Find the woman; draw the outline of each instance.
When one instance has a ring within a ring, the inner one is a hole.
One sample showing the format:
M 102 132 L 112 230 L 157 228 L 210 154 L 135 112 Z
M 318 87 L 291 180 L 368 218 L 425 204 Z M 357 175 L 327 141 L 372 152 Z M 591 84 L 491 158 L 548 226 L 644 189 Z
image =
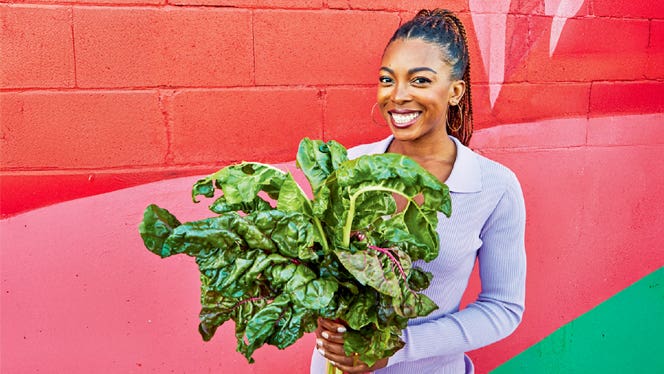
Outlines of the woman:
M 349 157 L 386 152 L 408 155 L 449 186 L 452 202 L 452 217 L 448 219 L 441 215 L 437 229 L 442 241 L 438 259 L 418 266 L 434 275 L 431 285 L 425 292 L 440 308 L 428 316 L 411 320 L 402 337 L 407 344 L 392 356 L 384 358 L 371 367 L 345 354 L 343 348 L 344 326 L 331 320 L 320 320 L 316 331 L 317 349 L 312 358 L 311 373 L 324 373 L 327 361 L 347 373 L 361 373 L 371 371 L 378 373 L 473 373 L 473 364 L 464 352 L 493 343 L 509 335 L 520 323 L 524 307 L 526 267 L 524 241 L 525 211 L 521 188 L 514 174 L 503 166 L 472 152 L 467 146 L 472 133 L 472 115 L 468 49 L 464 27 L 457 17 L 448 10 L 421 10 L 414 19 L 400 26 L 387 44 L 379 71 L 377 105 L 392 131 L 392 136 L 380 142 L 358 146 L 349 150 Z M 479 263 L 482 290 L 476 301 L 460 312 L 459 305 L 476 259 Z

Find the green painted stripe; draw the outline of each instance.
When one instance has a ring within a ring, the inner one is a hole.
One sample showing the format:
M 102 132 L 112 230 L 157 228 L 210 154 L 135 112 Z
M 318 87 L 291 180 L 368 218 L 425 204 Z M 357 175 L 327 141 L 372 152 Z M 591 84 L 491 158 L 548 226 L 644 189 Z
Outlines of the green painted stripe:
M 533 346 L 508 361 L 491 372 L 493 374 L 532 373 L 544 373 L 549 374 L 566 373 L 664 373 L 664 266 L 617 294 L 581 316 L 560 328 Z

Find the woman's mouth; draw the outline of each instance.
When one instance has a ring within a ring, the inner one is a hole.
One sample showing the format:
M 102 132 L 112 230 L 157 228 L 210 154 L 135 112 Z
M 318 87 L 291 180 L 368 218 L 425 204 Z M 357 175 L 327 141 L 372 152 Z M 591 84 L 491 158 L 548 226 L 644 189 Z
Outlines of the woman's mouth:
M 417 119 L 422 112 L 416 111 L 411 111 L 399 113 L 394 111 L 389 111 L 390 115 L 392 119 L 393 126 L 400 128 L 404 128 L 409 126 L 413 124 Z

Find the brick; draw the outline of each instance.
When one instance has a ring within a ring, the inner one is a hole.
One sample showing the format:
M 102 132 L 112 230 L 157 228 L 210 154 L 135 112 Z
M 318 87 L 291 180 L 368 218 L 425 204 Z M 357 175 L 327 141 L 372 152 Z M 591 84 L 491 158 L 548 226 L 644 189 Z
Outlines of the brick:
M 0 157 L 3 169 L 86 168 L 97 168 L 157 164 L 163 162 L 167 149 L 166 127 L 159 107 L 159 97 L 157 91 L 105 92 L 43 92 L 0 93 L 0 112 L 2 119 L 2 135 L 0 139 Z
M 651 79 L 660 79 L 664 78 L 664 21 L 656 20 L 652 20 L 650 30 L 650 41 L 648 51 L 648 62 L 646 76 Z
M 488 100 L 489 92 L 489 85 L 477 85 L 473 87 L 474 114 L 476 118 L 476 124 L 478 128 L 487 127 L 486 124 L 507 123 L 516 123 L 533 121 L 550 118 L 581 117 L 587 117 L 590 92 L 590 83 L 566 83 L 538 84 L 522 83 L 520 84 L 503 84 L 501 90 L 492 109 Z
M 461 19 L 466 27 L 469 43 L 469 49 L 471 56 L 471 72 L 474 83 L 488 83 L 521 82 L 526 80 L 525 61 L 530 51 L 529 30 L 529 22 L 528 17 L 517 15 L 510 15 L 504 16 L 493 14 L 476 14 L 466 19 L 462 15 Z M 504 28 L 504 40 L 500 40 L 502 35 L 496 35 L 498 28 Z
M 597 82 L 592 84 L 590 99 L 590 116 L 604 116 L 617 113 L 634 114 L 651 113 L 664 112 L 664 82 L 658 81 L 642 81 L 638 82 Z
M 495 126 L 500 124 L 500 121 L 494 116 L 492 107 L 490 101 L 490 93 L 488 84 L 478 84 L 474 83 L 471 85 L 471 89 L 473 108 L 473 125 L 475 130 Z
M 184 5 L 200 5 L 223 6 L 257 8 L 321 8 L 323 4 L 322 0 L 168 0 L 169 4 Z
M 661 229 L 664 225 L 664 191 L 661 187 L 664 183 L 664 168 L 660 167 L 663 145 L 649 146 L 594 147 L 588 148 L 588 161 L 583 186 L 584 195 L 578 196 L 584 200 L 585 221 L 580 227 L 588 228 L 592 227 L 599 228 L 592 230 L 579 230 L 580 241 L 601 252 L 604 259 L 593 265 L 595 276 L 607 285 L 619 282 L 631 283 L 630 279 L 625 279 L 626 274 L 639 279 L 639 274 L 647 273 L 661 267 L 664 262 L 662 257 L 664 253 L 661 249 Z
M 664 18 L 664 2 L 657 0 L 635 1 L 611 0 L 594 0 L 592 6 L 592 12 L 595 16 L 606 17 L 624 17 L 647 18 Z
M 376 103 L 376 87 L 367 88 L 351 87 L 332 87 L 327 89 L 325 113 L 325 139 L 338 141 L 347 147 L 382 139 L 390 134 L 389 128 L 377 110 L 373 116 L 376 123 L 372 120 L 371 115 L 372 106 Z
M 362 9 L 400 11 L 411 11 L 415 12 L 421 9 L 428 9 L 443 8 L 458 12 L 468 10 L 467 1 L 457 0 L 447 1 L 442 5 L 440 1 L 432 0 L 424 0 L 416 2 L 393 0 L 328 0 L 328 7 L 335 9 Z
M 251 17 L 250 11 L 204 8 L 75 8 L 74 19 L 76 42 L 78 84 L 83 87 L 208 86 L 230 86 L 251 85 L 253 79 L 252 72 L 253 59 L 252 50 Z
M 542 15 L 553 16 L 558 12 L 558 7 L 562 5 L 568 7 L 572 7 L 573 10 L 579 9 L 573 14 L 561 14 L 561 16 L 576 17 L 590 15 L 590 1 L 582 0 L 569 1 L 565 0 L 552 0 L 548 1 L 536 0 L 519 0 L 518 6 L 516 9 L 512 4 L 510 13 L 515 13 L 527 15 Z
M 518 149 L 562 148 L 584 146 L 586 139 L 587 117 L 548 119 L 515 124 L 510 124 L 481 129 L 474 133 L 471 143 L 472 147 L 483 151 L 499 149 L 507 151 Z
M 645 145 L 664 144 L 664 113 L 659 113 L 589 118 L 589 122 L 587 140 L 588 144 L 593 145 L 611 146 L 616 145 Z
M 543 1 L 539 0 L 518 0 L 518 8 L 517 13 L 526 14 L 536 14 L 543 15 L 545 11 L 545 5 Z
M 263 85 L 296 84 L 374 84 L 382 52 L 388 39 L 399 24 L 399 19 L 397 15 L 387 13 L 323 11 L 274 11 L 256 11 L 254 21 L 256 68 L 256 84 Z
M 531 31 L 535 34 L 542 35 L 533 43 L 527 63 L 528 80 L 533 82 L 552 81 L 581 81 L 642 79 L 645 73 L 649 32 L 648 20 L 634 20 L 603 18 L 571 18 L 566 22 L 552 56 L 549 55 L 550 39 L 548 35 L 552 20 L 550 17 L 532 17 Z
M 49 4 L 78 4 L 82 3 L 91 4 L 102 4 L 125 5 L 153 5 L 166 4 L 168 0 L 87 0 L 83 1 L 79 0 L 12 0 L 12 2 L 17 3 L 26 3 Z
M 216 164 L 243 161 L 253 161 L 276 162 L 294 160 L 300 140 L 305 136 L 317 139 L 322 139 L 322 102 L 319 97 L 319 90 L 311 88 L 300 89 L 243 89 L 182 91 L 173 97 L 173 114 L 172 145 L 174 162 L 179 164 L 190 163 Z
M 73 87 L 75 83 L 74 58 L 71 25 L 71 9 L 62 7 L 20 6 L 0 4 L 0 87 L 7 88 L 28 88 Z

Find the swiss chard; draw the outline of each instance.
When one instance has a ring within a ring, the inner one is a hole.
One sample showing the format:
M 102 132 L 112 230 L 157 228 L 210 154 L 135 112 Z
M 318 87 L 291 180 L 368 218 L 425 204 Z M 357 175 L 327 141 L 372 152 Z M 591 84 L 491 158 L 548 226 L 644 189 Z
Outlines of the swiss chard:
M 222 193 L 209 207 L 215 216 L 197 221 L 182 223 L 168 211 L 155 205 L 146 207 L 139 231 L 147 248 L 162 257 L 183 253 L 194 257 L 201 273 L 201 305 L 199 331 L 205 341 L 210 340 L 218 327 L 228 320 L 234 320 L 238 350 L 252 363 L 252 353 L 264 344 L 285 348 L 315 329 L 317 317 L 343 320 L 348 326 L 344 347 L 348 354 L 355 352 L 369 366 L 381 358 L 392 354 L 404 345 L 399 336 L 410 318 L 427 315 L 438 307 L 420 292 L 428 287 L 432 276 L 413 264 L 419 260 L 430 261 L 437 257 L 439 239 L 435 230 L 439 212 L 451 215 L 451 204 L 447 187 L 408 157 L 395 154 L 369 155 L 348 161 L 345 148 L 335 141 L 325 142 L 304 138 L 300 144 L 296 160 L 311 185 L 314 197 L 310 200 L 291 174 L 265 164 L 246 162 L 229 166 L 195 183 L 191 194 L 195 203 L 200 196 L 212 198 L 219 189 Z M 397 209 L 395 194 L 407 202 L 403 209 Z

